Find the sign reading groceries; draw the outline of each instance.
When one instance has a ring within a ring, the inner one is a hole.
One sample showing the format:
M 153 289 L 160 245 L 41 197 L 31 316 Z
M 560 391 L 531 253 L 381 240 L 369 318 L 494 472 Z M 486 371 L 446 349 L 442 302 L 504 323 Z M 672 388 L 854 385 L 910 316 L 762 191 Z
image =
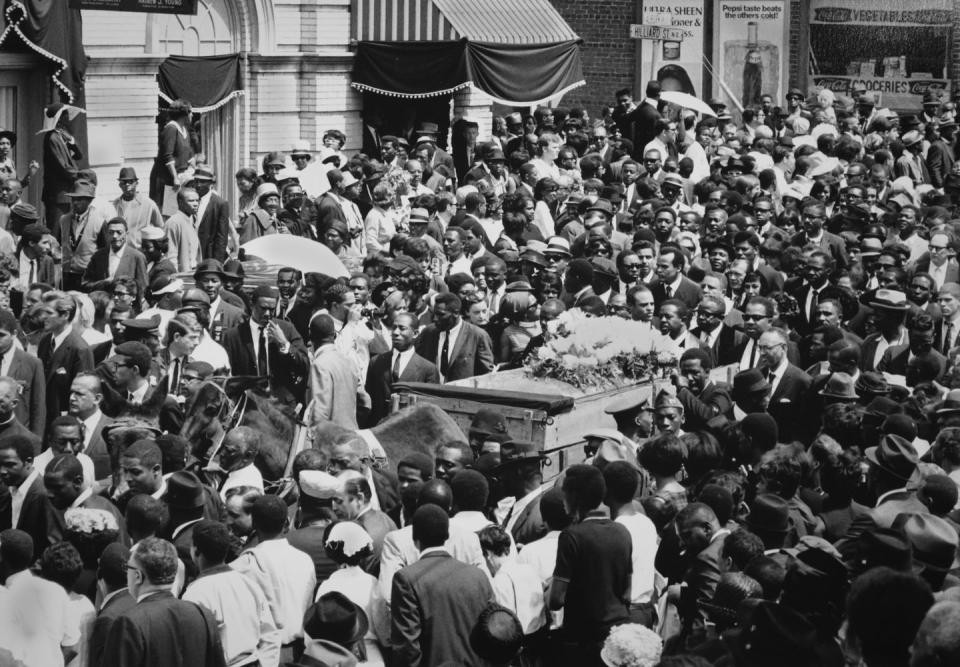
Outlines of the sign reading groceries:
M 900 79 L 877 77 L 859 77 L 832 75 L 814 75 L 813 80 L 815 85 L 829 89 L 835 93 L 849 95 L 854 84 L 861 84 L 869 91 L 879 93 L 883 106 L 898 109 L 919 109 L 922 105 L 922 96 L 929 91 L 948 96 L 952 82 L 946 79 Z

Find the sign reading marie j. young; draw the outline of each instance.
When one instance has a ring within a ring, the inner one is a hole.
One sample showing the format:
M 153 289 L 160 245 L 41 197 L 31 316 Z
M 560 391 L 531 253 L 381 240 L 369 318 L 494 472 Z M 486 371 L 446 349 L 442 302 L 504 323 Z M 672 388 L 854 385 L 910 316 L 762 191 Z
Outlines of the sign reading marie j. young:
M 75 9 L 153 13 L 196 15 L 198 0 L 69 0 L 70 6 Z

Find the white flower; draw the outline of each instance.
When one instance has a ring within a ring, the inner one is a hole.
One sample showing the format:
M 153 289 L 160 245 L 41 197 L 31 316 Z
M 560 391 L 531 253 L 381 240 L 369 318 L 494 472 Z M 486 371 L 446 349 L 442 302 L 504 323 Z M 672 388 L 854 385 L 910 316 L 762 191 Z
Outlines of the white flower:
M 119 530 L 115 517 L 107 511 L 88 508 L 71 508 L 66 510 L 64 514 L 66 529 L 73 532 L 91 534 L 108 531 L 115 531 Z
M 656 632 L 638 624 L 624 624 L 613 628 L 605 641 L 602 651 L 601 656 L 606 664 L 612 667 L 654 667 L 660 660 L 663 645 L 662 640 Z

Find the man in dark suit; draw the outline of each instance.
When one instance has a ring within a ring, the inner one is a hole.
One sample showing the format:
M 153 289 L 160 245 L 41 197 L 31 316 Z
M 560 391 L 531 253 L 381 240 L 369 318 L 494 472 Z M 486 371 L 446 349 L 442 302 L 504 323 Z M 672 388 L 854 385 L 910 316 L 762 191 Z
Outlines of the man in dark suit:
M 581 307 L 588 298 L 596 295 L 592 287 L 594 276 L 593 265 L 587 260 L 580 257 L 569 262 L 563 278 L 563 293 L 562 298 L 567 309 Z
M 54 311 L 44 323 L 47 332 L 41 339 L 38 345 L 37 355 L 44 364 L 46 387 L 47 421 L 66 411 L 69 403 L 69 391 L 73 379 L 77 374 L 94 368 L 92 351 L 82 337 L 72 329 L 72 322 L 76 312 L 76 302 L 70 296 L 56 300 L 51 304 Z
M 42 363 L 35 357 L 13 346 L 14 338 L 19 330 L 17 320 L 10 311 L 0 310 L 0 376 L 7 376 L 16 381 L 19 386 L 14 412 L 17 421 L 35 434 L 38 438 L 42 438 L 46 422 L 46 403 L 45 392 L 46 388 Z
M 746 334 L 724 323 L 723 319 L 725 314 L 726 304 L 720 297 L 709 295 L 703 295 L 697 310 L 697 326 L 691 332 L 701 343 L 709 348 L 718 367 L 740 362 L 740 357 L 736 352 L 742 349 L 746 341 Z
M 197 231 L 199 239 L 201 259 L 215 259 L 223 263 L 227 258 L 227 243 L 229 235 L 229 203 L 210 189 L 215 181 L 215 176 L 212 170 L 205 166 L 198 166 L 194 173 L 194 186 L 200 196 L 200 211 L 202 211 Z
M 132 549 L 127 567 L 127 580 L 130 593 L 138 602 L 125 614 L 116 618 L 109 631 L 103 651 L 103 664 L 118 665 L 133 665 L 150 664 L 159 667 L 179 667 L 186 664 L 219 667 L 226 665 L 216 620 L 210 612 L 198 605 L 178 599 L 170 592 L 177 570 L 177 552 L 173 545 L 163 539 L 150 537 L 141 541 Z
M 759 273 L 764 279 L 769 291 L 779 291 L 784 289 L 784 278 L 782 274 L 766 264 L 762 263 L 758 255 L 761 243 L 760 237 L 752 231 L 746 230 L 734 234 L 733 245 L 735 259 L 745 260 L 749 266 L 748 270 Z
M 656 121 L 662 117 L 658 109 L 661 86 L 659 81 L 652 80 L 647 83 L 645 93 L 645 99 L 638 104 L 636 108 L 626 116 L 623 123 L 618 123 L 622 128 L 626 122 L 632 124 L 632 134 L 631 138 L 634 148 L 634 159 L 641 160 L 645 146 L 656 137 Z
M 790 244 L 803 248 L 810 245 L 828 253 L 833 259 L 837 269 L 846 269 L 849 265 L 845 243 L 842 238 L 825 230 L 826 210 L 822 202 L 809 202 L 803 207 L 802 216 L 802 224 L 803 230 L 795 235 Z
M 911 320 L 908 332 L 908 344 L 888 347 L 877 367 L 877 371 L 907 377 L 907 386 L 913 386 L 919 381 L 939 380 L 945 374 L 948 364 L 946 357 L 933 349 L 935 332 L 932 318 L 926 314 L 919 314 Z
M 418 317 L 410 313 L 398 313 L 394 318 L 391 336 L 393 347 L 391 351 L 377 356 L 371 362 L 368 369 L 365 387 L 371 399 L 370 426 L 375 425 L 390 413 L 392 389 L 392 385 L 398 382 L 417 382 L 440 383 L 439 373 L 436 366 L 416 353 L 413 346 L 419 324 Z
M 470 635 L 482 611 L 494 597 L 488 576 L 479 569 L 456 560 L 443 546 L 449 536 L 449 518 L 442 508 L 428 504 L 417 509 L 412 518 L 413 539 L 421 553 L 420 560 L 399 570 L 393 577 L 391 600 L 392 631 L 391 642 L 397 662 L 408 667 L 424 667 L 449 662 L 478 664 L 482 662 L 470 642 Z
M 434 298 L 433 323 L 427 326 L 420 335 L 416 344 L 417 353 L 429 361 L 436 360 L 443 383 L 489 373 L 494 370 L 494 361 L 490 336 L 478 327 L 461 319 L 461 299 L 452 293 L 441 293 Z
M 955 159 L 953 146 L 958 125 L 954 119 L 940 121 L 939 125 L 934 124 L 932 128 L 928 127 L 927 132 L 933 131 L 939 133 L 937 137 L 929 146 L 926 157 L 926 163 L 931 185 L 938 189 L 943 188 L 947 176 L 951 174 Z
M 209 332 L 216 342 L 223 344 L 222 333 L 241 324 L 245 318 L 241 305 L 228 302 L 235 299 L 242 303 L 238 297 L 232 296 L 229 291 L 222 288 L 226 276 L 220 261 L 215 259 L 204 259 L 198 265 L 194 273 L 194 279 L 197 287 L 205 293 L 209 300 Z M 188 290 L 183 296 L 184 305 L 190 300 L 192 290 Z
M 543 469 L 545 458 L 534 443 L 528 441 L 512 440 L 501 444 L 501 462 L 497 470 L 497 476 L 501 479 L 506 496 L 514 496 L 515 501 L 503 523 L 503 528 L 513 536 L 515 542 L 520 545 L 528 544 L 547 535 L 548 529 L 542 518 L 539 505 L 542 495 L 552 487 L 553 483 L 543 484 Z
M 804 282 L 791 293 L 798 303 L 800 313 L 796 328 L 801 337 L 809 335 L 815 327 L 819 317 L 817 309 L 821 292 L 829 286 L 829 279 L 833 265 L 833 259 L 829 254 L 823 251 L 814 251 L 808 255 L 803 268 Z
M 0 489 L 0 530 L 16 528 L 29 534 L 34 543 L 35 553 L 42 554 L 44 549 L 51 544 L 59 541 L 62 537 L 51 519 L 53 512 L 43 484 L 43 473 L 34 467 L 34 441 L 25 434 L 0 438 L 0 481 L 3 485 Z
M 714 367 L 709 353 L 701 349 L 695 348 L 686 350 L 680 357 L 679 373 L 673 376 L 673 382 L 677 389 L 677 396 L 684 408 L 684 416 L 683 429 L 687 432 L 706 430 L 708 421 L 718 416 L 732 416 L 733 402 L 726 386 L 710 381 L 710 371 Z
M 15 255 L 18 267 L 18 275 L 11 291 L 11 307 L 15 313 L 20 313 L 25 295 L 31 284 L 42 283 L 49 285 L 57 284 L 56 266 L 51 255 L 51 246 L 47 237 L 52 233 L 45 226 L 36 222 L 38 212 L 31 206 L 21 203 L 14 206 L 14 209 L 26 209 L 22 213 L 34 221 L 24 227 Z
M 804 400 L 808 393 L 812 380 L 806 373 L 788 361 L 787 348 L 789 341 L 788 335 L 782 329 L 771 328 L 759 337 L 758 346 L 759 365 L 773 388 L 767 412 L 776 419 L 780 426 L 781 440 L 788 442 L 809 431 L 811 424 L 804 424 L 804 418 L 807 413 Z M 812 424 L 815 431 L 818 424 Z
M 914 267 L 913 274 L 928 273 L 933 279 L 935 284 L 934 293 L 946 283 L 955 283 L 960 282 L 960 265 L 956 258 L 956 254 L 952 246 L 950 237 L 944 233 L 935 233 L 930 236 L 928 247 L 929 251 L 920 257 Z
M 907 490 L 907 485 L 916 472 L 918 464 L 917 452 L 911 443 L 904 438 L 893 433 L 882 436 L 879 446 L 866 449 L 865 456 L 869 464 L 868 481 L 871 490 L 878 499 L 874 508 L 854 519 L 843 538 L 836 542 L 836 546 L 846 562 L 859 561 L 859 542 L 862 535 L 877 528 L 890 528 L 897 516 L 903 513 L 929 514 L 929 510 L 917 497 L 916 490 Z
M 100 410 L 103 399 L 103 391 L 100 377 L 93 373 L 84 373 L 75 377 L 70 387 L 69 412 L 84 424 L 84 441 L 82 451 L 93 460 L 95 477 L 98 480 L 104 480 L 110 477 L 112 471 L 109 453 L 103 437 L 103 430 L 115 421 Z
M 93 622 L 88 643 L 88 664 L 94 667 L 102 664 L 104 646 L 114 621 L 125 615 L 137 604 L 127 587 L 126 564 L 130 555 L 129 549 L 121 544 L 113 543 L 105 548 L 100 558 L 98 570 L 98 585 L 105 593 L 96 618 Z
M 110 220 L 104 225 L 109 246 L 95 251 L 83 275 L 84 290 L 90 291 L 107 289 L 111 282 L 122 278 L 131 280 L 137 285 L 138 293 L 135 300 L 142 298 L 148 285 L 148 273 L 145 255 L 126 243 L 127 223 L 123 218 L 117 217 Z
M 723 530 L 713 510 L 707 505 L 700 503 L 691 503 L 682 509 L 677 516 L 676 523 L 688 564 L 683 579 L 685 585 L 681 593 L 679 610 L 683 626 L 688 630 L 696 631 L 704 628 L 706 620 L 703 604 L 711 601 L 722 573 L 721 562 L 723 547 L 728 531 Z
M 668 299 L 677 299 L 683 302 L 690 310 L 696 309 L 702 297 L 702 292 L 700 287 L 681 273 L 685 260 L 681 250 L 673 245 L 662 247 L 656 265 L 657 280 L 650 286 L 657 308 Z
M 229 357 L 233 375 L 268 376 L 274 395 L 284 403 L 295 404 L 303 401 L 309 361 L 307 351 L 300 335 L 290 322 L 270 318 L 277 308 L 278 290 L 271 286 L 259 286 L 254 290 L 250 320 L 226 330 L 223 336 L 223 345 Z

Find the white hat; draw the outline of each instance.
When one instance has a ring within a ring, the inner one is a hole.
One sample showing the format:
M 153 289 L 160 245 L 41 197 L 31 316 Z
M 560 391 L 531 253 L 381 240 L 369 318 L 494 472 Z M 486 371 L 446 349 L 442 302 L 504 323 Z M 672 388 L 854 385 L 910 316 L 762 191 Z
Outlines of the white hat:
M 301 155 L 312 155 L 309 141 L 305 140 L 298 140 L 293 143 L 293 146 L 290 152 L 290 156 Z
M 174 278 L 165 286 L 159 289 L 151 290 L 151 292 L 154 296 L 158 295 L 181 292 L 184 288 L 184 282 L 179 278 Z
M 156 241 L 165 238 L 165 230 L 159 227 L 149 225 L 141 230 L 141 240 Z
M 358 524 L 350 521 L 344 521 L 334 524 L 327 536 L 324 546 L 329 546 L 333 543 L 342 543 L 341 551 L 346 557 L 351 557 L 365 548 L 373 549 L 372 539 L 368 532 Z
M 342 492 L 343 481 L 323 471 L 309 470 L 304 470 L 299 473 L 298 481 L 301 491 L 307 496 L 317 499 L 324 500 L 331 499 L 337 496 Z
M 840 165 L 838 158 L 834 157 L 828 157 L 820 161 L 820 163 L 813 167 L 810 172 L 810 177 L 814 177 L 830 173 L 837 169 Z

